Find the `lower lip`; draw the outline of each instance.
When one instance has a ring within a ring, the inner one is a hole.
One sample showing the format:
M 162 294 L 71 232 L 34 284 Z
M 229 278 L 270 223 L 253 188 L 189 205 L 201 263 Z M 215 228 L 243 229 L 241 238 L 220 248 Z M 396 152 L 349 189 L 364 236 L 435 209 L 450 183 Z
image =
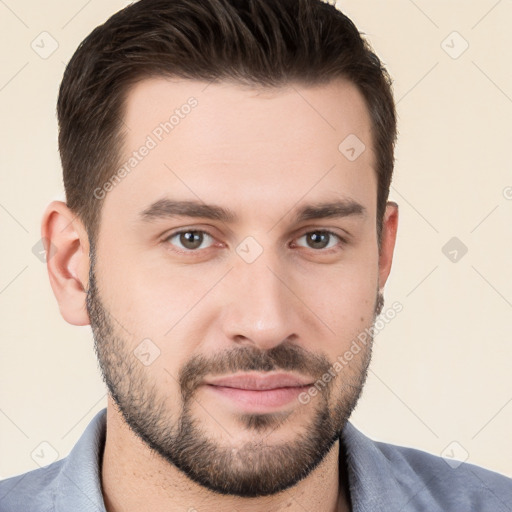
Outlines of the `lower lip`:
M 283 406 L 298 398 L 299 394 L 307 389 L 309 385 L 298 387 L 287 387 L 264 390 L 249 390 L 222 386 L 206 385 L 206 388 L 209 388 L 219 396 L 226 398 L 232 402 L 235 402 L 239 407 L 248 412 L 256 411 L 259 412 L 266 412 Z

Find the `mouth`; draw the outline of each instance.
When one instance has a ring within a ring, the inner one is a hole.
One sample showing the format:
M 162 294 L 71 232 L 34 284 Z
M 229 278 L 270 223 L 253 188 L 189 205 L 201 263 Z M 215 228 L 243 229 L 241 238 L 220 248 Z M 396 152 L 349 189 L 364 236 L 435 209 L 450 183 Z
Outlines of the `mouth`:
M 205 383 L 204 387 L 218 398 L 225 401 L 230 405 L 247 412 L 257 412 L 262 413 L 274 411 L 297 399 L 298 395 L 312 385 L 312 379 L 289 374 L 243 374 L 212 379 Z

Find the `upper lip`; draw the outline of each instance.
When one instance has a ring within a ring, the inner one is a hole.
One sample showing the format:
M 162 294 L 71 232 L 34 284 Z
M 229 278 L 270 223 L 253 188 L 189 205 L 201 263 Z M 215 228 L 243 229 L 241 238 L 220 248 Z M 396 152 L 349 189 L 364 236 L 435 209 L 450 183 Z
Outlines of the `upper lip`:
M 299 387 L 309 385 L 313 382 L 310 378 L 284 373 L 265 374 L 249 373 L 240 374 L 215 378 L 206 381 L 206 384 L 211 385 L 228 387 L 251 390 L 265 390 L 286 387 Z

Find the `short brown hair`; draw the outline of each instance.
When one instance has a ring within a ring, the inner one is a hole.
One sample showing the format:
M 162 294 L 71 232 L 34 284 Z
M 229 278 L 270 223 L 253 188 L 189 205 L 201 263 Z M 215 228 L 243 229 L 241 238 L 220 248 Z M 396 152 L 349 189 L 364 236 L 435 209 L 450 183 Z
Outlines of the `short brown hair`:
M 352 21 L 332 5 L 319 0 L 169 0 L 140 0 L 118 12 L 92 31 L 79 46 L 66 68 L 60 88 L 57 109 L 59 125 L 59 145 L 67 204 L 84 224 L 91 242 L 95 241 L 99 229 L 101 204 L 92 192 L 104 184 L 115 172 L 120 163 L 123 137 L 123 109 L 127 93 L 131 85 L 150 76 L 165 76 L 208 81 L 229 81 L 251 86 L 277 87 L 293 82 L 305 85 L 319 85 L 337 78 L 345 78 L 355 84 L 364 97 L 372 122 L 372 142 L 376 157 L 375 169 L 378 181 L 377 208 L 377 236 L 380 248 L 382 223 L 394 166 L 394 146 L 396 138 L 396 114 L 389 75 L 367 41 L 363 39 Z

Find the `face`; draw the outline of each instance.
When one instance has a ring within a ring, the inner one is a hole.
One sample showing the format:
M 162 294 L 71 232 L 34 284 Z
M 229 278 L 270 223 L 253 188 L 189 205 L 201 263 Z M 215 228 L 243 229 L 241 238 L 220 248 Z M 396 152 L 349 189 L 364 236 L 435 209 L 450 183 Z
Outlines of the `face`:
M 350 84 L 341 80 L 317 87 L 288 87 L 272 90 L 254 90 L 236 85 L 150 79 L 138 83 L 128 94 L 124 121 L 127 128 L 121 160 L 125 170 L 97 193 L 103 213 L 97 242 L 92 251 L 87 307 L 101 370 L 111 395 L 128 426 L 150 447 L 201 485 L 216 492 L 248 497 L 270 495 L 290 487 L 311 472 L 329 452 L 354 408 L 362 390 L 371 354 L 371 339 L 348 361 L 343 357 L 360 333 L 371 327 L 382 306 L 379 281 L 376 217 L 377 184 L 370 135 L 370 119 L 360 93 Z M 347 148 L 342 143 L 350 134 L 352 144 Z

